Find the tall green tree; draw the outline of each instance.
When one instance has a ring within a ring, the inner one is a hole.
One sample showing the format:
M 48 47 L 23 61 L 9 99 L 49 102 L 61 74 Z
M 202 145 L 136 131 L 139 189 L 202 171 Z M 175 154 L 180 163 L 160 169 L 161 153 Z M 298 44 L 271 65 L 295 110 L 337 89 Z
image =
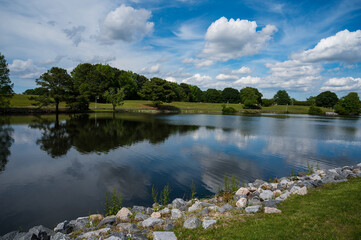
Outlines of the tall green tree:
M 173 92 L 171 83 L 165 80 L 158 78 L 152 78 L 150 81 L 145 83 L 139 94 L 142 98 L 153 101 L 153 103 L 157 106 L 158 106 L 164 102 L 172 102 L 175 96 L 175 93 Z
M 359 115 L 361 111 L 360 112 L 361 105 L 359 97 L 357 93 L 355 92 L 351 92 L 346 96 L 342 97 L 335 106 L 335 112 L 336 112 L 341 115 Z
M 107 101 L 111 103 L 113 107 L 113 111 L 115 111 L 116 107 L 124 104 L 124 99 L 125 95 L 123 90 L 118 88 L 118 89 L 113 88 L 109 88 L 106 92 L 105 90 L 104 96 Z
M 29 89 L 26 90 L 22 93 L 25 95 L 43 95 L 47 93 L 49 91 L 46 89 L 41 87 L 37 87 L 39 88 Z
M 66 100 L 68 86 L 71 84 L 71 78 L 65 69 L 60 68 L 56 67 L 53 67 L 45 73 L 40 76 L 40 78 L 36 79 L 36 83 L 48 91 L 42 95 L 38 97 L 32 98 L 37 101 L 36 105 L 40 106 L 40 107 L 49 105 L 50 104 L 55 104 L 56 108 L 56 113 L 58 114 L 59 103 Z
M 186 102 L 191 102 L 193 101 L 192 96 L 193 98 L 191 90 L 190 85 L 189 85 L 185 83 L 180 83 L 179 87 L 180 86 L 182 88 L 183 92 L 183 99 L 182 97 L 181 101 Z
M 190 85 L 192 96 L 192 101 L 195 102 L 202 102 L 204 98 L 203 93 L 203 92 L 198 86 Z
M 316 96 L 315 101 L 316 105 L 320 107 L 333 108 L 339 100 L 337 96 L 334 92 L 329 91 L 325 91 Z
M 213 103 L 217 103 L 221 102 L 221 92 L 216 89 L 207 89 L 204 93 L 204 100 L 207 102 Z
M 279 90 L 274 96 L 274 101 L 279 105 L 286 105 L 291 103 L 291 99 L 286 90 Z
M 0 107 L 8 107 L 10 104 L 10 98 L 12 97 L 14 93 L 12 87 L 13 89 L 13 85 L 10 80 L 9 75 L 9 71 L 7 63 L 5 58 L 0 52 Z
M 133 73 L 130 71 L 125 71 L 121 70 L 118 78 L 119 86 L 124 92 L 125 96 L 125 99 L 136 99 L 137 97 L 137 84 L 135 80 L 133 78 Z
M 221 94 L 221 98 L 222 102 L 237 103 L 241 102 L 240 101 L 240 94 L 238 90 L 233 88 L 229 88 L 231 87 L 224 89 Z
M 259 92 L 257 88 L 247 87 L 244 88 L 240 90 L 240 95 L 241 103 L 245 104 L 248 99 L 248 102 L 252 102 L 254 104 L 261 104 L 262 102 L 262 100 L 263 94 Z

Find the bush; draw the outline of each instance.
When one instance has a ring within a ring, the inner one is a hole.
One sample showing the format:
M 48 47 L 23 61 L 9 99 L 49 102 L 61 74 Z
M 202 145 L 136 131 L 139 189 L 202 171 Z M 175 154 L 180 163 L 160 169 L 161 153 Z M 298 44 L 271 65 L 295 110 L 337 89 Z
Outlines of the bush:
M 237 111 L 235 108 L 226 106 L 224 103 L 222 106 L 222 113 L 230 114 L 232 113 L 236 113 Z
M 258 105 L 256 101 L 250 100 L 246 100 L 244 103 L 244 104 L 243 108 L 246 109 L 261 109 L 261 106 L 259 104 Z
M 122 207 L 122 197 L 120 193 L 116 190 L 114 189 L 115 190 L 111 193 L 107 192 L 105 194 L 105 215 L 108 216 L 112 215 L 116 215 L 118 212 Z
M 308 111 L 308 114 L 313 115 L 324 115 L 324 113 L 321 108 L 317 107 L 313 105 L 311 105 Z
M 272 99 L 264 99 L 266 98 L 262 99 L 262 106 L 267 107 L 272 106 L 274 104 L 274 100 Z

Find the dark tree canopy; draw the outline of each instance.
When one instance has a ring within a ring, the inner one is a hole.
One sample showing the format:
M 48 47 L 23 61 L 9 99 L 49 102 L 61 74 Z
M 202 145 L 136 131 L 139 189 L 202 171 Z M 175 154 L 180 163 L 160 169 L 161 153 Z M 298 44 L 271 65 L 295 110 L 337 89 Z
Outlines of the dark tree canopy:
M 316 105 L 320 107 L 332 108 L 335 106 L 338 101 L 338 99 L 337 95 L 333 92 L 329 91 L 327 91 L 320 93 L 317 97 L 316 95 L 315 101 Z
M 219 90 L 213 89 L 209 89 L 204 92 L 204 98 L 205 102 L 216 103 L 222 102 L 221 101 L 221 92 Z
M 263 94 L 258 91 L 258 89 L 250 87 L 246 87 L 242 89 L 241 88 L 240 93 L 241 103 L 246 104 L 244 103 L 248 100 L 254 104 L 258 104 L 262 103 L 262 98 Z
M 5 57 L 0 53 L 0 107 L 8 107 L 10 104 L 9 100 L 13 95 L 14 93 L 12 87 L 13 89 L 13 85 L 10 80 L 9 75 L 9 71 Z
M 232 88 L 228 87 L 230 88 L 225 88 L 222 92 L 221 96 L 222 102 L 237 103 L 241 102 L 240 101 L 240 94 L 238 90 L 233 88 Z
M 351 92 L 346 96 L 342 97 L 335 106 L 335 112 L 336 112 L 341 115 L 359 115 L 361 111 L 360 112 L 361 105 L 359 97 L 357 93 L 355 92 Z
M 28 89 L 22 93 L 25 95 L 43 95 L 48 93 L 48 90 L 47 89 L 42 87 L 37 87 L 39 88 L 32 89 Z
M 175 97 L 175 93 L 173 92 L 171 83 L 165 80 L 158 78 L 153 78 L 148 82 L 146 82 L 143 86 L 143 87 L 139 93 L 139 95 L 145 99 L 153 101 L 156 105 L 160 104 L 162 102 L 172 102 Z
M 291 99 L 286 90 L 279 90 L 274 96 L 274 101 L 279 105 L 286 105 L 291 103 Z
M 203 91 L 197 86 L 190 85 L 191 90 L 192 94 L 192 101 L 195 102 L 202 102 L 204 97 L 203 96 Z

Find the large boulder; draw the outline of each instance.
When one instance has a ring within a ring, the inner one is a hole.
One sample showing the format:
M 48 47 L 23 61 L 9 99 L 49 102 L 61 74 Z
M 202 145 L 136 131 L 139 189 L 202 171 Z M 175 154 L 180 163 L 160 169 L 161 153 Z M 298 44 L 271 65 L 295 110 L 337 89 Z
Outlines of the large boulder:
M 67 235 L 63 233 L 59 232 L 58 232 L 50 239 L 53 240 L 70 240 L 71 238 Z
M 178 209 L 172 209 L 171 214 L 171 219 L 177 219 L 182 218 L 184 214 Z
M 207 229 L 213 225 L 217 223 L 217 221 L 215 220 L 204 220 L 202 223 L 202 227 L 205 229 Z
M 97 226 L 99 228 L 103 226 L 110 225 L 114 225 L 112 224 L 116 223 L 117 219 L 115 215 L 113 215 L 105 217 L 103 220 L 101 220 Z
M 93 214 L 89 216 L 89 217 L 92 222 L 96 221 L 100 221 L 104 219 L 104 216 L 100 214 Z
M 188 212 L 192 212 L 202 209 L 202 206 L 200 202 L 195 202 L 192 206 L 188 208 Z
M 273 192 L 269 190 L 264 190 L 260 193 L 260 197 L 263 201 L 268 200 L 273 198 Z
M 300 188 L 300 189 L 296 191 L 296 194 L 301 195 L 306 195 L 308 192 L 306 187 L 304 187 Z
M 184 228 L 190 229 L 194 229 L 199 227 L 202 223 L 202 221 L 198 218 L 192 217 L 194 218 L 190 218 L 185 221 L 183 225 Z
M 175 232 L 153 232 L 153 239 L 156 240 L 177 240 L 177 238 L 174 233 Z
M 248 213 L 255 213 L 260 211 L 261 207 L 261 205 L 256 205 L 254 206 L 250 206 L 245 208 L 245 212 Z
M 136 227 L 137 226 L 131 223 L 120 223 L 116 226 L 118 227 L 120 231 L 126 231 L 130 233 L 132 233 L 138 231 L 138 228 Z
M 222 213 L 228 211 L 232 210 L 233 208 L 230 204 L 226 204 L 222 206 L 223 207 L 218 208 L 218 212 Z
M 133 209 L 132 207 L 131 212 L 137 214 L 135 213 L 141 212 L 145 212 L 146 208 L 142 206 L 133 206 Z
M 247 206 L 247 199 L 245 198 L 241 198 L 236 202 L 236 206 L 239 208 L 242 208 Z
M 89 219 L 90 221 L 89 217 L 80 217 L 75 220 L 71 220 L 68 225 L 67 227 L 69 227 L 69 231 L 75 231 L 80 230 L 85 228 L 88 223 L 89 225 Z
M 187 205 L 187 204 L 184 200 L 180 198 L 177 198 L 173 200 L 172 203 L 172 207 L 175 208 L 179 209 L 180 208 Z
M 120 209 L 116 215 L 116 218 L 120 220 L 121 221 L 129 221 L 130 219 L 131 214 L 132 216 L 132 212 L 127 208 L 123 207 L 121 210 Z
M 140 212 L 139 212 L 135 215 L 134 220 L 138 221 L 143 220 L 145 220 L 151 216 L 144 214 Z
M 152 217 L 149 218 L 143 221 L 141 225 L 146 228 L 157 226 L 161 226 L 164 222 L 164 220 Z
M 153 212 L 151 215 L 151 217 L 156 218 L 160 218 L 161 217 L 161 213 L 159 212 Z
M 54 232 L 60 232 L 66 234 L 70 233 L 72 230 L 72 229 L 69 225 L 69 221 L 65 220 L 65 221 L 60 223 L 54 228 Z
M 236 195 L 242 195 L 246 196 L 250 191 L 246 188 L 242 187 L 238 189 L 236 193 Z

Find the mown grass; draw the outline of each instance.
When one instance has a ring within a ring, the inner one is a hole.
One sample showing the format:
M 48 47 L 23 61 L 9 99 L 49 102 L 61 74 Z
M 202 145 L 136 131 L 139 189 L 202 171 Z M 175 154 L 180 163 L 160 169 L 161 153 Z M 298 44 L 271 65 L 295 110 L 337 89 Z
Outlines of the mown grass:
M 177 110 L 186 113 L 222 113 L 222 107 L 223 103 L 205 103 L 183 102 L 174 102 L 170 103 L 165 103 L 162 107 Z M 249 110 L 243 109 L 243 104 L 228 104 L 229 107 L 235 108 L 238 112 L 243 113 L 284 113 L 299 114 L 307 114 L 309 107 L 307 106 L 278 106 L 264 107 L 260 110 Z M 126 100 L 122 106 L 118 106 L 116 110 L 128 110 L 133 111 L 156 110 L 156 108 L 152 107 L 152 102 L 144 100 Z M 30 100 L 29 99 L 29 95 L 16 94 L 11 100 L 11 108 L 36 108 L 31 104 L 35 102 Z M 102 111 L 106 110 L 112 111 L 112 105 L 107 103 L 97 103 L 95 109 L 95 103 L 91 102 L 89 106 L 91 110 L 97 110 Z M 61 109 L 66 107 L 63 101 L 59 106 Z M 324 111 L 332 111 L 332 109 L 321 108 Z M 53 106 L 49 106 L 46 108 L 56 108 Z
M 215 226 L 207 230 L 200 229 L 190 230 L 178 227 L 175 231 L 178 239 L 247 239 L 356 239 L 361 239 L 361 178 L 357 178 L 344 183 L 328 184 L 320 188 L 310 190 L 308 195 L 302 196 L 294 196 L 280 205 L 281 214 L 269 214 L 259 213 L 252 216 L 246 216 L 236 215 L 232 218 L 226 217 L 219 220 Z

